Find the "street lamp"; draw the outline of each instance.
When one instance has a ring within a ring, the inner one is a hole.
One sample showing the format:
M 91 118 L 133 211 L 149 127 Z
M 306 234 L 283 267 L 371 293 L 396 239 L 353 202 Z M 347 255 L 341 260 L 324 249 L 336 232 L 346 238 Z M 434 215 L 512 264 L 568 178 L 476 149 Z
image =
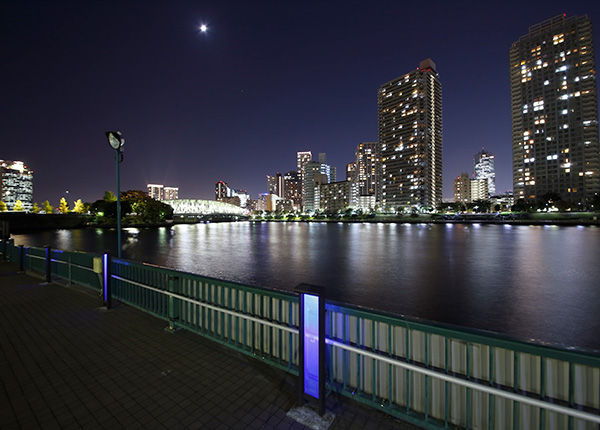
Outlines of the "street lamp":
M 119 166 L 123 159 L 123 151 L 124 139 L 121 135 L 121 132 L 116 131 L 107 131 L 105 134 L 111 147 L 115 150 L 116 158 L 116 171 L 117 193 L 117 234 L 118 250 L 117 254 L 118 258 L 121 258 L 121 219 L 120 196 L 120 171 Z

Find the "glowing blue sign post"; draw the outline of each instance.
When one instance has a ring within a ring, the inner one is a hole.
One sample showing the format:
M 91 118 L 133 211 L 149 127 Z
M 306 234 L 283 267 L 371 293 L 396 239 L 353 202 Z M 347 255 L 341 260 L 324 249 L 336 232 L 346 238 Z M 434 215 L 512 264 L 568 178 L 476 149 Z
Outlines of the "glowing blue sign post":
M 104 305 L 108 311 L 111 307 L 112 303 L 111 284 L 111 274 L 110 270 L 111 264 L 111 259 L 109 253 L 104 253 L 102 257 L 102 262 L 103 284 L 104 288 L 103 293 L 103 297 Z
M 319 407 L 319 414 L 323 415 L 325 411 L 325 321 L 324 288 L 307 284 L 300 284 L 295 289 L 300 295 L 300 396 L 300 404 L 304 403 L 305 399 L 316 401 Z

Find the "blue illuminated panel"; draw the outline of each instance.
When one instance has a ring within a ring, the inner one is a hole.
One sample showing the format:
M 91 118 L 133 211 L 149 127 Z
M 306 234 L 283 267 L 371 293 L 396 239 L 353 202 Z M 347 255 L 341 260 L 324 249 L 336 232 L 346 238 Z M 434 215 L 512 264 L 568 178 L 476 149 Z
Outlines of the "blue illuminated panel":
M 304 294 L 304 310 L 303 308 L 304 323 L 304 392 L 318 399 L 319 399 L 319 297 L 314 295 Z
M 103 272 L 104 290 L 103 295 L 104 293 L 104 302 L 106 303 L 108 299 L 108 294 L 107 287 L 109 279 L 108 278 L 108 254 L 103 254 Z

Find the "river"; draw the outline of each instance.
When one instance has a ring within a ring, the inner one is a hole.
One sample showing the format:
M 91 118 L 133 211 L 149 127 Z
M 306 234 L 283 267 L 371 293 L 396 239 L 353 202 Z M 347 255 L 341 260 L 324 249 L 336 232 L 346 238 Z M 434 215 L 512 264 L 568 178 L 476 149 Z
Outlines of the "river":
M 187 225 L 176 225 L 171 228 L 125 229 L 123 235 L 123 258 L 139 261 L 242 283 L 291 291 L 301 282 L 324 286 L 329 299 L 401 315 L 496 332 L 521 339 L 600 351 L 600 227 L 522 226 L 477 224 L 426 224 L 366 223 L 362 224 L 237 222 Z M 49 245 L 60 249 L 93 252 L 114 251 L 116 247 L 116 230 L 80 229 L 13 235 L 16 244 L 31 246 Z

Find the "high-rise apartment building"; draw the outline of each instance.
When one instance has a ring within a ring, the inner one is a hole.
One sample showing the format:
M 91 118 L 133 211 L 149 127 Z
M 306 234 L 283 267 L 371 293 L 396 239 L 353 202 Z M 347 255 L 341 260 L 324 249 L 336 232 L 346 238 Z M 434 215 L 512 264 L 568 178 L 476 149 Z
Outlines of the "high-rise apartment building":
M 33 206 L 33 171 L 29 169 L 22 161 L 14 161 L 0 160 L 0 201 L 4 202 L 9 210 L 13 210 L 17 200 L 22 203 L 23 210 L 30 210 Z
M 301 192 L 299 175 L 297 171 L 290 171 L 284 174 L 285 192 L 285 199 L 292 201 L 293 205 L 296 209 L 300 207 L 301 203 Z
M 280 172 L 275 175 L 267 175 L 267 185 L 269 194 L 273 194 L 281 198 L 285 198 L 285 184 L 284 177 Z
M 494 155 L 482 148 L 482 150 L 475 154 L 473 160 L 473 178 L 479 180 L 483 179 L 487 181 L 489 195 L 491 196 L 496 194 L 495 181 L 495 160 Z
M 330 183 L 332 178 L 331 173 L 331 166 L 315 161 L 309 161 L 304 167 L 304 179 L 302 185 L 302 203 L 305 211 L 317 211 L 320 207 L 320 185 L 326 183 Z
M 312 151 L 301 151 L 297 153 L 297 171 L 299 176 L 300 184 L 300 193 L 302 197 L 304 178 L 305 167 L 308 162 L 312 161 Z
M 381 85 L 378 96 L 378 130 L 381 153 L 382 173 L 381 185 L 382 195 L 381 200 L 382 206 L 388 210 L 395 210 L 401 206 L 409 206 L 419 208 L 436 206 L 442 199 L 442 108 L 441 85 L 435 64 L 430 58 L 421 62 L 418 68 L 414 71 Z
M 358 187 L 358 196 L 374 196 L 376 201 L 381 201 L 381 166 L 379 142 L 362 142 L 357 147 L 355 152 L 356 160 L 356 174 L 355 176 Z
M 592 24 L 588 16 L 571 16 L 561 15 L 530 27 L 529 31 L 510 47 L 510 65 L 514 198 L 532 202 L 548 193 L 558 193 L 564 201 L 584 206 L 600 191 L 600 153 L 598 123 L 598 111 Z

